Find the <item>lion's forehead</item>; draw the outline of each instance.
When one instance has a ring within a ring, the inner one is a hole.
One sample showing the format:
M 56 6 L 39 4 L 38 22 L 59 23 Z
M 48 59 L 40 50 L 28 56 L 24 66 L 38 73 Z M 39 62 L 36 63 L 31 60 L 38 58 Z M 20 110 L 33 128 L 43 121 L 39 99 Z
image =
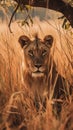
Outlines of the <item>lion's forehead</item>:
M 28 47 L 28 51 L 30 49 L 34 50 L 38 50 L 37 49 L 41 51 L 41 50 L 46 49 L 47 50 L 48 49 L 44 43 L 40 41 L 41 42 L 36 43 L 34 40 L 33 43 L 32 41 Z

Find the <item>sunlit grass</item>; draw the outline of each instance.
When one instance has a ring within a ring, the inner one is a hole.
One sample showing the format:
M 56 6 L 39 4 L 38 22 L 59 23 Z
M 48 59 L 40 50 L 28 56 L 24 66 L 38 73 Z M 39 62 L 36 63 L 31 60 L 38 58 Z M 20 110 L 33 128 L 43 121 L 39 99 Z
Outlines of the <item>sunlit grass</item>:
M 67 92 L 64 100 L 60 99 L 52 99 L 54 91 L 54 89 L 50 90 L 50 95 L 49 100 L 47 96 L 46 99 L 47 99 L 46 104 L 47 104 L 45 110 L 43 110 L 42 111 L 43 107 L 40 101 L 40 109 L 37 111 L 33 103 L 34 101 L 34 96 L 30 88 L 28 89 L 26 85 L 22 83 L 22 68 L 21 64 L 23 59 L 22 58 L 22 54 L 21 49 L 18 43 L 18 38 L 21 34 L 26 33 L 24 28 L 21 32 L 21 28 L 17 26 L 16 22 L 12 28 L 13 32 L 12 34 L 11 34 L 5 24 L 1 24 L 0 29 L 1 29 L 0 36 L 0 82 L 0 129 L 3 130 L 3 128 L 7 127 L 7 130 L 72 130 L 73 126 L 72 124 L 73 116 L 73 95 L 72 90 L 70 94 L 69 89 L 69 87 L 73 81 L 72 80 L 73 73 L 72 70 L 72 55 L 73 57 L 72 50 L 73 44 L 70 38 L 71 37 L 72 39 L 72 35 L 68 34 L 69 38 L 67 40 L 66 34 L 64 37 L 64 32 L 57 37 L 55 38 L 59 38 L 61 35 L 61 39 L 59 40 L 60 44 L 58 47 L 58 41 L 57 40 L 57 45 L 54 49 L 54 51 L 57 51 L 52 54 L 54 55 L 52 55 L 55 61 L 59 71 L 66 79 L 70 81 L 70 85 L 67 81 L 66 84 Z M 61 102 L 63 103 L 62 108 L 62 110 L 60 118 L 54 114 L 55 112 L 55 110 L 53 110 L 53 104 L 56 102 Z M 15 120 L 16 123 L 15 126 L 17 126 L 10 129 L 9 126 L 14 125 L 12 124 L 12 120 Z M 62 40 L 63 36 L 65 39 L 65 41 Z M 43 33 L 39 36 L 43 37 Z M 62 50 L 59 48 L 60 46 L 61 44 Z M 34 32 L 33 28 L 31 32 L 33 33 Z M 55 84 L 54 82 L 54 87 L 52 88 L 55 88 Z M 60 60 L 61 62 L 63 64 L 60 64 Z M 68 123 L 72 123 L 70 124 L 68 126 Z M 43 27 L 46 29 L 44 25 Z M 28 31 L 28 27 L 26 27 L 27 29 Z M 52 34 L 55 35 L 55 33 Z M 42 32 L 42 27 L 41 30 Z

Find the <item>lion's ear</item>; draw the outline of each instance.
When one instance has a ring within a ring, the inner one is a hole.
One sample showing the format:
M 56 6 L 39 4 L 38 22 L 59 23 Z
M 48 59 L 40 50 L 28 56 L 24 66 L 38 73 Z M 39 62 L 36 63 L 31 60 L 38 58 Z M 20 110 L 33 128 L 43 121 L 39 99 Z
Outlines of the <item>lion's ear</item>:
M 20 44 L 22 48 L 26 46 L 29 46 L 27 45 L 31 42 L 29 42 L 30 40 L 27 36 L 23 35 L 21 36 L 20 36 L 18 41 Z
M 51 35 L 47 35 L 46 37 L 45 35 L 44 41 L 47 47 L 52 47 L 53 41 L 53 36 Z

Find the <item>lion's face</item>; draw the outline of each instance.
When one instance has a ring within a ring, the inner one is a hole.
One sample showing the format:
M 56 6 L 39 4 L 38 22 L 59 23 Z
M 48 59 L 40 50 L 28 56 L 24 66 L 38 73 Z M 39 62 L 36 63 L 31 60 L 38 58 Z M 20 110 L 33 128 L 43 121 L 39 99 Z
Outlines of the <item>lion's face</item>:
M 32 76 L 41 77 L 39 76 L 44 76 L 44 74 L 46 74 L 48 70 L 48 63 L 49 59 L 50 51 L 53 41 L 53 37 L 50 35 L 45 36 L 43 40 L 42 40 L 36 36 L 34 40 L 30 40 L 28 37 L 23 35 L 23 36 L 20 37 L 19 40 L 20 43 L 22 48 L 23 48 L 25 61 L 26 62 L 26 66 L 29 72 L 29 74 L 30 72 Z

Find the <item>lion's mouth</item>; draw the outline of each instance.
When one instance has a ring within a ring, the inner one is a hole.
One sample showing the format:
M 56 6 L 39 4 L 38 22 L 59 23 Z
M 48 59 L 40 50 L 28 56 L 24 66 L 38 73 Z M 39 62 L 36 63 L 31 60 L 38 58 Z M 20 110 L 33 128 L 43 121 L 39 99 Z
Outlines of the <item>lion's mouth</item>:
M 43 73 L 39 70 L 38 70 L 33 73 Z
M 36 71 L 32 72 L 36 74 L 39 73 L 45 73 L 42 71 L 38 70 Z
M 44 74 L 45 73 L 39 70 L 38 70 L 34 72 L 33 71 L 32 76 L 39 77 L 43 76 Z

